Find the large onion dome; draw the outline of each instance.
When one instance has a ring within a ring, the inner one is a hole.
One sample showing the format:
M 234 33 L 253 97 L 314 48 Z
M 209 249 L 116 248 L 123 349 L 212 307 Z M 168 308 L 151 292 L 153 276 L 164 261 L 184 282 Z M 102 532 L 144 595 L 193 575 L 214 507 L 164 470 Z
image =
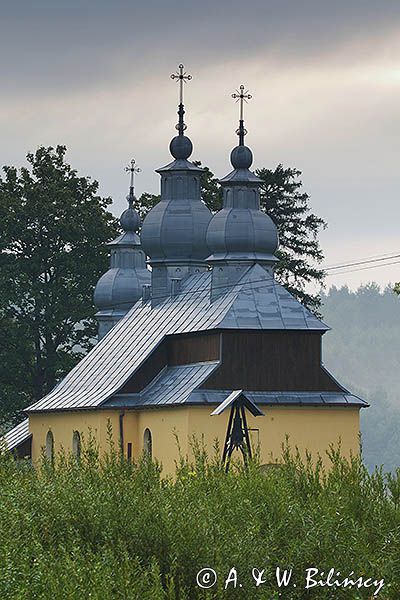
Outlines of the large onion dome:
M 253 159 L 251 150 L 247 146 L 239 145 L 231 151 L 231 163 L 234 170 L 220 181 L 224 189 L 223 208 L 213 216 L 207 231 L 207 243 L 211 254 L 208 259 L 210 263 L 229 260 L 271 263 L 276 261 L 274 254 L 278 247 L 278 235 L 276 226 L 270 217 L 260 210 L 260 201 L 259 188 L 261 181 L 256 175 L 249 170 Z
M 206 231 L 212 215 L 209 210 L 201 200 L 200 191 L 200 180 L 203 170 L 188 160 L 192 150 L 192 143 L 188 137 L 183 135 L 174 137 L 170 145 L 170 151 L 175 160 L 172 163 L 156 171 L 161 175 L 161 198 L 144 219 L 141 236 L 142 246 L 149 257 L 151 263 L 196 263 L 204 261 L 208 255 L 208 250 L 206 242 Z

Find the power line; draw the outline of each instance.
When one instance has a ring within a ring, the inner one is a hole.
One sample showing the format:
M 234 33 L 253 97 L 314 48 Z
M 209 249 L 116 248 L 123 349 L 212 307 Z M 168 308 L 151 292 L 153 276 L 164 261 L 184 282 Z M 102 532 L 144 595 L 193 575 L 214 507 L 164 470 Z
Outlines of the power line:
M 387 260 L 391 260 L 396 258 L 400 258 L 400 254 L 387 254 L 367 258 L 351 263 L 344 263 L 322 269 L 324 271 L 332 270 L 380 262 Z M 274 286 L 277 281 L 267 281 L 263 278 L 258 280 L 249 281 L 241 283 L 239 281 L 233 284 L 229 284 L 218 286 L 214 286 L 214 290 L 222 289 L 225 290 L 229 290 L 239 285 L 243 287 L 250 284 L 263 283 L 258 288 L 264 287 L 265 288 Z M 400 264 L 400 260 L 393 262 L 382 264 L 372 264 L 371 266 L 354 269 L 332 273 L 326 273 L 326 277 L 352 273 L 364 270 Z M 195 294 L 199 294 L 205 292 L 210 291 L 210 287 L 206 287 L 193 290 L 181 291 L 172 296 L 169 294 L 158 296 L 154 299 L 161 301 L 169 298 L 187 296 Z M 114 307 L 121 306 L 127 303 L 120 303 L 118 304 L 113 304 Z M 285 285 L 279 282 L 278 281 L 281 285 Z
M 247 285 L 260 284 L 257 289 L 272 287 L 277 283 L 284 286 L 284 284 L 275 280 L 271 281 L 267 281 L 264 279 L 253 280 L 240 283 L 240 281 L 233 284 L 228 284 L 220 286 L 216 286 L 212 289 L 216 290 L 220 289 L 229 290 L 237 286 L 241 286 L 242 288 Z M 168 299 L 185 296 L 189 296 L 195 294 L 199 294 L 210 291 L 210 286 L 192 290 L 182 291 L 175 294 L 175 296 L 171 296 L 171 294 L 167 294 L 155 297 L 156 300 L 162 301 Z M 332 273 L 327 273 L 326 277 L 351 273 L 363 270 L 367 270 L 379 267 L 382 267 L 400 264 L 400 260 L 394 262 L 376 265 Z M 340 267 L 344 268 L 351 265 L 345 263 Z M 353 265 L 364 264 L 370 260 L 357 263 Z M 113 306 L 119 306 L 114 304 Z M 121 303 L 122 305 L 126 303 Z
M 379 262 L 386 260 L 388 260 L 400 258 L 400 254 L 387 254 L 380 257 L 375 257 L 377 258 L 372 257 L 353 262 L 348 263 L 344 263 L 328 267 L 323 268 L 324 271 L 336 270 L 342 268 L 355 266 L 367 264 Z
M 380 258 L 390 257 L 392 255 L 397 253 L 398 251 L 399 250 L 395 250 L 393 251 L 388 253 L 375 255 L 365 257 L 361 257 L 354 260 L 361 261 L 366 261 L 371 259 Z M 326 269 L 334 268 L 337 265 L 333 264 L 335 265 L 327 266 Z
M 371 266 L 358 268 L 356 269 L 349 270 L 336 272 L 334 273 L 327 273 L 326 277 L 327 276 L 331 276 L 344 274 L 356 272 L 366 270 L 382 267 L 390 266 L 393 265 L 400 264 L 400 260 L 394 262 L 382 264 L 376 264 Z M 364 263 L 359 263 L 362 264 Z

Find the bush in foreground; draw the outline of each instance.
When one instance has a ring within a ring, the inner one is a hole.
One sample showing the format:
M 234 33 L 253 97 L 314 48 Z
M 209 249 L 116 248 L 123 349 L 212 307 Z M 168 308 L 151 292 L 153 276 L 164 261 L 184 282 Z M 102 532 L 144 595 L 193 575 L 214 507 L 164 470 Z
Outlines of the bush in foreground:
M 45 462 L 36 470 L 3 454 L 0 458 L 0 597 L 6 599 L 153 599 L 277 599 L 279 590 L 275 576 L 276 567 L 293 568 L 293 579 L 281 597 L 293 600 L 308 598 L 372 598 L 374 589 L 304 588 L 304 572 L 311 566 L 326 572 L 333 568 L 341 573 L 386 580 L 378 597 L 392 599 L 400 598 L 400 474 L 388 476 L 377 470 L 371 475 L 358 460 L 347 462 L 331 451 L 332 467 L 329 472 L 284 452 L 281 466 L 264 470 L 254 462 L 246 472 L 237 465 L 227 476 L 222 470 L 217 459 L 208 459 L 197 445 L 193 465 L 182 459 L 174 479 L 162 478 L 159 466 L 145 459 L 136 464 L 123 461 L 112 450 L 102 461 L 90 443 L 79 460 L 61 454 L 53 467 Z M 212 567 L 218 575 L 217 583 L 209 590 L 198 588 L 195 575 L 204 567 Z M 257 589 L 251 568 L 264 569 L 262 584 Z M 236 589 L 233 581 L 224 589 L 226 579 L 234 566 L 237 571 L 238 582 Z

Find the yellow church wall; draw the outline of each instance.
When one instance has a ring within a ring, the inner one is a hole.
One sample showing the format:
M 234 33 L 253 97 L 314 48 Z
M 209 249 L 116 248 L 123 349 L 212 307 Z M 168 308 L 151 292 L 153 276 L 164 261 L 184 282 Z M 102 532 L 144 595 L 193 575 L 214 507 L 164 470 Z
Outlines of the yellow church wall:
M 152 439 L 153 457 L 159 460 L 163 466 L 163 472 L 171 474 L 175 472 L 175 462 L 179 460 L 179 451 L 176 439 L 178 439 L 181 453 L 185 456 L 188 452 L 188 422 L 189 410 L 185 407 L 176 407 L 168 409 L 154 409 L 138 412 L 139 453 L 143 451 L 144 434 L 146 427 L 151 431 Z
M 293 450 L 297 446 L 304 457 L 306 449 L 313 455 L 314 459 L 319 455 L 327 466 L 329 462 L 326 451 L 332 443 L 335 447 L 340 441 L 342 455 L 349 458 L 351 454 L 358 457 L 360 451 L 359 436 L 359 408 L 301 407 L 261 407 L 265 416 L 254 417 L 246 413 L 249 428 L 259 430 L 250 432 L 253 447 L 257 446 L 259 441 L 262 464 L 276 462 L 282 456 L 282 444 L 289 435 L 289 445 Z M 199 439 L 203 438 L 206 447 L 211 455 L 217 437 L 222 450 L 224 444 L 229 414 L 228 410 L 218 416 L 209 416 L 213 409 L 209 407 L 190 407 L 189 412 L 189 436 L 196 435 Z
M 91 434 L 99 446 L 100 452 L 104 452 L 108 446 L 108 422 L 111 422 L 114 443 L 117 446 L 119 442 L 119 412 L 115 411 L 82 411 L 72 412 L 66 411 L 58 413 L 37 413 L 29 415 L 29 428 L 32 435 L 32 460 L 35 461 L 40 458 L 42 451 L 46 444 L 46 438 L 48 431 L 52 432 L 54 440 L 54 451 L 55 455 L 62 450 L 69 452 L 72 448 L 72 442 L 73 432 L 77 431 L 87 440 Z
M 31 414 L 29 418 L 29 427 L 32 434 L 32 460 L 36 461 L 41 457 L 42 451 L 46 444 L 46 438 L 48 431 L 52 432 L 54 440 L 54 455 L 63 450 L 69 453 L 72 449 L 73 431 L 78 431 L 84 439 L 88 439 L 91 434 L 99 445 L 100 453 L 104 453 L 109 449 L 108 436 L 109 423 L 111 424 L 113 441 L 116 448 L 119 448 L 120 438 L 120 415 L 123 415 L 123 426 L 124 454 L 127 455 L 128 443 L 132 444 L 132 455 L 134 459 L 141 456 L 144 446 L 144 433 L 147 427 L 150 431 L 152 438 L 153 456 L 162 462 L 165 472 L 175 472 L 175 463 L 179 458 L 179 452 L 175 437 L 175 433 L 179 440 L 182 454 L 186 455 L 188 450 L 188 412 L 186 408 L 180 407 L 172 409 L 160 409 L 140 411 L 119 410 L 109 411 L 102 410 L 94 411 L 68 411 L 57 413 L 43 413 Z
M 73 431 L 77 430 L 87 439 L 90 433 L 94 436 L 102 453 L 108 450 L 108 423 L 111 423 L 113 439 L 118 448 L 120 428 L 119 419 L 123 413 L 124 454 L 127 455 L 128 443 L 132 444 L 132 456 L 136 459 L 142 454 L 144 447 L 144 433 L 147 427 L 151 431 L 153 456 L 163 464 L 163 473 L 173 473 L 175 469 L 175 462 L 179 460 L 179 452 L 175 434 L 178 438 L 181 454 L 191 456 L 190 439 L 193 435 L 199 440 L 203 439 L 209 455 L 213 454 L 215 439 L 219 440 L 221 450 L 224 443 L 229 414 L 226 410 L 222 415 L 210 417 L 213 407 L 177 407 L 173 408 L 138 410 L 105 410 L 31 414 L 29 421 L 32 438 L 32 460 L 37 461 L 46 442 L 46 436 L 49 429 L 53 433 L 55 454 L 61 450 L 71 451 Z M 359 454 L 359 412 L 358 408 L 302 407 L 262 407 L 265 416 L 255 418 L 248 414 L 248 426 L 258 430 L 251 432 L 253 446 L 260 444 L 261 463 L 275 462 L 280 458 L 282 445 L 288 435 L 291 448 L 299 447 L 303 454 L 307 449 L 315 457 L 320 454 L 325 463 L 329 463 L 326 452 L 330 444 L 337 445 L 340 439 L 342 454 L 347 457 Z

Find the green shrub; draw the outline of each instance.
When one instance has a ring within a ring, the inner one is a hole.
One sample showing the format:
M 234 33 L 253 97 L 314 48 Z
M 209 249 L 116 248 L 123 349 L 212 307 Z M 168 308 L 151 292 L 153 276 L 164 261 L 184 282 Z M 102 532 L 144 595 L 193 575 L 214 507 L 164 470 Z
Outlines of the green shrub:
M 305 569 L 314 566 L 326 572 L 333 568 L 344 576 L 353 571 L 357 575 L 386 580 L 379 598 L 400 599 L 400 472 L 387 476 L 378 470 L 371 474 L 358 460 L 346 461 L 335 450 L 330 453 L 331 469 L 325 472 L 321 464 L 313 465 L 309 459 L 303 462 L 286 448 L 279 468 L 261 469 L 255 460 L 247 470 L 234 463 L 229 474 L 224 474 L 217 457 L 208 458 L 200 444 L 194 444 L 194 462 L 181 459 L 174 478 L 162 477 L 160 466 L 146 459 L 133 463 L 122 460 L 114 449 L 102 460 L 90 440 L 79 459 L 63 454 L 58 456 L 53 467 L 45 462 L 36 470 L 25 462 L 15 462 L 7 453 L 0 456 L 0 598 L 9 600 L 56 599 L 155 599 L 182 600 L 239 598 L 272 600 L 279 597 L 275 575 L 276 567 L 293 568 L 293 585 L 281 597 L 291 599 L 371 598 L 375 588 L 358 590 L 321 588 L 305 591 L 303 583 Z M 199 589 L 195 576 L 203 567 L 212 567 L 219 576 L 216 585 L 208 590 Z M 223 586 L 232 566 L 236 568 L 241 587 Z M 252 573 L 252 567 L 264 570 L 265 583 L 256 588 Z

